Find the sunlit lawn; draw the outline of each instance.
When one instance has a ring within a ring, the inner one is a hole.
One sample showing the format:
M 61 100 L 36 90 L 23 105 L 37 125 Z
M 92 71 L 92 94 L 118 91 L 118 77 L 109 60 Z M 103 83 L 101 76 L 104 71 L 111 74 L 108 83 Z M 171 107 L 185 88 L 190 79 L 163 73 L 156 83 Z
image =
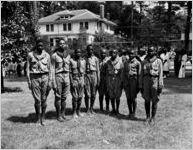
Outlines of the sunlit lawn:
M 1 94 L 1 148 L 23 148 L 27 149 L 32 148 L 53 148 L 51 149 L 59 148 L 63 149 L 68 148 L 126 148 L 165 148 L 192 149 L 192 101 L 191 97 L 192 89 L 192 79 L 189 74 L 188 79 L 177 79 L 172 77 L 165 80 L 165 87 L 159 103 L 157 115 L 157 124 L 153 127 L 144 125 L 145 114 L 144 105 L 144 101 L 139 93 L 137 99 L 138 103 L 137 114 L 137 120 L 128 120 L 127 115 L 128 115 L 128 111 L 125 94 L 123 92 L 121 99 L 120 111 L 122 115 L 118 117 L 109 116 L 108 114 L 102 114 L 97 110 L 99 109 L 98 96 L 95 104 L 96 114 L 90 117 L 84 115 L 84 117 L 78 119 L 77 122 L 70 120 L 71 116 L 71 98 L 69 97 L 67 104 L 68 109 L 67 114 L 68 120 L 62 124 L 55 120 L 54 96 L 52 91 L 48 98 L 48 105 L 46 118 L 47 118 L 45 127 L 34 124 L 34 117 L 35 115 L 33 106 L 34 102 L 31 94 L 27 87 L 26 79 L 20 79 L 14 78 L 10 80 L 6 80 L 5 85 L 8 89 L 17 87 L 22 89 L 22 92 L 12 92 Z M 85 107 L 84 102 L 81 107 Z

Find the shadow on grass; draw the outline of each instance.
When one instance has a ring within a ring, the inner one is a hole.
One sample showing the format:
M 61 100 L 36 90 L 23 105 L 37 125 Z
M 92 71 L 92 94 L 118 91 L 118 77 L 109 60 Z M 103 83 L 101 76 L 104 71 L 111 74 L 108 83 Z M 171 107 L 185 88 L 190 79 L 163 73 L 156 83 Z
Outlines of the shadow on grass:
M 36 121 L 36 116 L 35 112 L 33 113 L 31 113 L 24 117 L 25 116 L 12 116 L 6 119 L 9 121 L 16 123 L 35 123 Z M 134 117 L 136 118 L 128 118 L 128 116 L 126 115 L 121 114 L 117 115 L 111 115 L 109 112 L 105 111 L 100 111 L 100 109 L 94 109 L 94 113 L 95 111 L 96 115 L 99 114 L 107 115 L 107 116 L 116 118 L 120 120 L 125 119 L 123 120 L 139 121 L 145 121 L 145 119 Z M 56 111 L 50 111 L 46 112 L 46 114 L 45 119 L 48 120 L 55 120 L 56 118 Z M 65 115 L 68 116 L 72 115 L 72 113 L 73 113 L 71 108 L 67 108 L 66 111 Z M 85 112 L 86 114 L 86 108 L 81 108 L 81 112 Z
M 16 123 L 35 123 L 36 121 L 36 116 L 35 112 L 33 113 L 31 113 L 27 116 L 26 117 L 22 116 L 12 116 L 6 119 L 9 121 Z M 48 111 L 47 113 L 46 111 L 45 119 L 50 120 L 54 119 L 55 121 L 56 117 L 56 111 Z M 72 115 L 72 109 L 68 108 L 66 110 L 66 116 L 71 115 Z
M 13 93 L 22 92 L 23 90 L 19 87 L 4 87 L 4 90 L 2 94 L 5 93 Z
M 125 120 L 138 121 L 145 121 L 145 119 L 141 118 L 136 118 L 138 117 L 133 118 L 129 118 L 128 115 L 121 114 L 117 115 L 113 115 L 109 112 L 105 111 L 100 111 L 100 109 L 96 109 L 94 111 L 98 114 L 102 114 L 110 116 L 108 117 L 112 117 L 116 118 L 120 120 Z
M 4 78 L 5 83 L 6 81 L 9 82 L 27 82 L 27 77 L 24 76 L 20 77 L 14 76 L 10 76 L 12 77 L 8 77 Z
M 178 79 L 180 78 L 168 78 L 164 79 L 165 88 L 168 89 L 169 89 L 169 91 L 162 94 L 169 94 L 184 93 L 190 93 L 188 94 L 192 93 L 192 78 Z

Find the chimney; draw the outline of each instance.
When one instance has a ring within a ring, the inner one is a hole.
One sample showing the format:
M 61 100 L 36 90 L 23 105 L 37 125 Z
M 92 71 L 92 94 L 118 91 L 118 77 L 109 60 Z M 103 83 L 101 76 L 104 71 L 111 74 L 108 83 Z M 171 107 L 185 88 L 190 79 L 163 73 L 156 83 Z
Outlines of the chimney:
M 107 13 L 107 19 L 110 20 L 110 13 Z
M 102 4 L 100 4 L 100 15 L 101 19 L 104 19 L 104 5 Z

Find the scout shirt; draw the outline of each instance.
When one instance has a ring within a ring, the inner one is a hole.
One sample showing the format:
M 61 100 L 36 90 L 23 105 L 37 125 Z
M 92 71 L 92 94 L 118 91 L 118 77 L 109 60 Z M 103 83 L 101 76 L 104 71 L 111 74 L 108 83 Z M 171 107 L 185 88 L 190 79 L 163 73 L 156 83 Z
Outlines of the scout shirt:
M 146 76 L 157 77 L 158 79 L 157 88 L 163 88 L 164 84 L 163 86 L 163 71 L 162 60 L 158 58 L 155 55 L 154 57 L 150 59 L 150 58 L 145 59 L 142 63 L 142 81 L 145 75 Z
M 81 76 L 79 77 L 84 76 L 86 69 L 86 61 L 82 58 L 81 58 L 77 60 L 71 58 L 70 61 L 70 71 L 73 77 L 74 76 Z
M 96 72 L 97 74 L 97 83 L 99 83 L 100 79 L 100 74 L 99 65 L 99 61 L 97 57 L 93 55 L 91 57 L 87 57 L 86 60 L 86 72 L 87 74 L 92 72 Z
M 65 76 L 69 78 L 69 73 L 70 69 L 69 67 L 71 56 L 67 53 L 69 52 L 65 51 L 62 53 L 61 53 L 57 51 L 52 55 L 51 60 L 51 64 L 52 76 L 53 84 L 56 85 L 55 76 L 56 74 L 60 73 L 64 73 L 67 75 Z
M 108 75 L 111 76 L 115 76 L 122 73 L 123 65 L 122 59 L 118 56 L 117 57 L 113 62 L 111 59 L 108 60 L 107 65 L 107 77 Z
M 44 50 L 43 50 L 41 55 L 38 55 L 36 51 L 33 51 L 28 54 L 27 61 L 27 70 L 28 82 L 30 79 L 30 73 L 31 75 L 34 74 L 40 74 L 49 73 L 49 80 L 51 81 L 50 63 L 50 55 Z
M 111 57 L 106 57 L 102 60 L 101 60 L 99 65 L 100 69 L 100 76 L 105 76 L 106 72 L 106 67 L 105 67 L 107 62 L 110 58 Z
M 120 98 L 122 91 L 122 81 L 123 77 L 122 79 L 123 67 L 123 63 L 119 56 L 117 56 L 117 57 L 114 61 L 110 60 L 112 59 L 108 60 L 107 65 L 107 72 L 106 76 L 107 80 L 107 92 L 111 99 L 112 98 Z
M 135 58 L 131 59 L 133 60 L 129 60 L 124 63 L 124 74 L 125 72 L 126 76 L 130 77 L 128 76 L 135 76 L 140 75 L 141 71 L 141 65 L 139 61 Z

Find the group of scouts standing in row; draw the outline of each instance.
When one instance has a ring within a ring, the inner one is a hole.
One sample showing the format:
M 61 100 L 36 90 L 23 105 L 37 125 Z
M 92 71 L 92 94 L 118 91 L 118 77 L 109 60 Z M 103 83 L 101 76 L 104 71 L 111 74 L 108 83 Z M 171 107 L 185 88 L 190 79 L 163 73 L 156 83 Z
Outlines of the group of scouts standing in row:
M 51 56 L 44 50 L 42 40 L 37 40 L 35 49 L 28 54 L 27 63 L 27 71 L 28 85 L 36 102 L 34 105 L 38 123 L 45 126 L 45 116 L 47 104 L 46 101 L 50 90 L 53 89 L 55 96 L 55 100 L 56 116 L 58 121 L 63 122 L 66 118 L 65 113 L 67 96 L 71 91 L 72 98 L 73 120 L 83 115 L 80 111 L 83 95 L 84 95 L 86 110 L 86 114 L 90 115 L 94 113 L 93 109 L 97 91 L 99 94 L 99 98 L 100 110 L 103 111 L 103 100 L 105 97 L 106 105 L 106 111 L 110 112 L 109 103 L 110 101 L 112 108 L 111 115 L 119 115 L 120 98 L 124 89 L 126 94 L 129 113 L 129 118 L 134 119 L 137 106 L 136 96 L 140 91 L 145 101 L 146 121 L 147 124 L 155 124 L 155 117 L 160 94 L 163 87 L 163 76 L 162 61 L 156 55 L 155 51 L 152 49 L 148 49 L 148 53 L 143 62 L 139 60 L 134 50 L 129 51 L 129 55 L 125 55 L 119 56 L 117 49 L 112 49 L 107 57 L 107 49 L 102 48 L 100 52 L 101 56 L 100 61 L 93 53 L 93 49 L 92 45 L 88 45 L 86 49 L 87 53 L 86 57 L 83 59 L 80 48 L 74 51 L 74 57 L 70 56 L 67 43 L 62 38 L 59 42 L 59 46 Z

